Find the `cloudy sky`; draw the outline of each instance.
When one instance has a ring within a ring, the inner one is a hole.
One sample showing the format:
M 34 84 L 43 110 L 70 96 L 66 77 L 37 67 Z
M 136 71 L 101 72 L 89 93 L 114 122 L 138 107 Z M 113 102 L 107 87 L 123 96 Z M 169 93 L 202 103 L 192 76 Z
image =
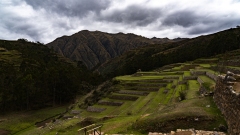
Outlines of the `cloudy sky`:
M 207 34 L 212 33 L 226 29 L 235 27 L 240 24 L 240 0 L 158 0 L 0 0 L 0 39 L 15 40 L 21 38 L 25 38 L 31 41 L 39 41 L 43 43 L 47 43 L 52 41 L 58 37 L 65 35 L 71 35 L 81 30 L 100 31 L 112 33 L 116 33 L 120 32 L 127 33 L 132 33 L 150 38 L 154 37 L 167 37 L 171 38 L 182 37 L 194 37 Z

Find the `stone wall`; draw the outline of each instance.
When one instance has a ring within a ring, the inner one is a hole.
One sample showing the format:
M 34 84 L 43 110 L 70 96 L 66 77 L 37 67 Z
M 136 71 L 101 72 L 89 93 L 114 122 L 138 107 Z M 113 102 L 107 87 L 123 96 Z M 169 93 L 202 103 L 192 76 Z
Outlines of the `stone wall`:
M 205 75 L 206 73 L 206 71 L 193 71 L 193 70 L 189 72 L 193 75 L 198 75 L 196 76 L 201 75 Z
M 197 77 L 197 80 L 200 85 L 203 85 L 201 84 L 205 82 L 199 77 Z
M 215 74 L 208 72 L 206 72 L 206 75 L 210 78 L 214 80 L 216 83 L 217 79 L 217 76 Z
M 199 77 L 195 76 L 185 76 L 184 75 L 183 80 L 195 80 Z
M 216 104 L 221 111 L 224 116 L 228 126 L 228 133 L 231 135 L 239 135 L 240 133 L 240 94 L 239 94 L 234 91 L 229 87 L 227 86 L 232 85 L 228 83 L 228 84 L 223 81 L 224 76 L 218 76 L 217 79 L 214 95 L 214 100 Z
M 187 84 L 187 80 L 182 80 L 184 81 L 180 81 L 178 82 L 179 86 L 181 84 Z
M 163 79 L 179 79 L 179 76 L 165 76 L 167 77 L 163 77 Z

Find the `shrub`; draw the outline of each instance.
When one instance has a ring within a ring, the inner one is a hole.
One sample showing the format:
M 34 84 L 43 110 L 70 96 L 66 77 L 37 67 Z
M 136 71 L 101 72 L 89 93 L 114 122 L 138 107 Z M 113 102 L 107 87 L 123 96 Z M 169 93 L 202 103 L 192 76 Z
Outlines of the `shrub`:
M 186 94 L 188 93 L 184 90 L 180 90 L 182 91 L 179 91 L 179 96 L 181 101 L 186 99 Z

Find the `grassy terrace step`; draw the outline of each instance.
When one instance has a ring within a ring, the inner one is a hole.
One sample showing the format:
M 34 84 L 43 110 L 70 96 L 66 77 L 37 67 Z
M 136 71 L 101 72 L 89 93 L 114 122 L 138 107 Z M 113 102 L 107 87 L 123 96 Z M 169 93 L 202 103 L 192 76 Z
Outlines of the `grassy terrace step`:
M 136 81 L 138 82 L 151 83 L 168 83 L 169 81 L 168 80 L 164 80 L 162 79 L 163 77 L 160 79 L 155 79 L 141 80 Z
M 179 76 L 165 76 L 167 77 L 163 77 L 163 79 L 179 79 Z
M 171 82 L 167 80 L 163 80 L 161 83 L 157 82 L 159 83 L 155 82 L 130 82 L 124 83 L 124 86 L 148 86 L 146 87 L 153 86 L 160 86 L 158 87 L 162 86 L 166 86 L 166 82 L 167 83 Z
M 195 80 L 189 80 L 188 83 L 188 88 L 186 89 L 188 89 L 186 97 L 188 99 L 196 98 L 198 94 L 200 86 L 198 82 Z
M 156 95 L 156 92 L 152 92 L 150 93 L 146 96 L 142 96 L 140 97 L 127 108 L 120 113 L 121 115 L 125 115 L 125 114 L 129 115 L 133 114 L 137 114 L 145 109 L 143 108 L 146 107 Z
M 114 106 L 120 106 L 125 102 L 113 101 L 100 100 L 98 103 L 99 105 L 103 105 Z
M 92 106 L 88 106 L 87 111 L 90 112 L 95 112 L 99 113 L 107 109 L 105 108 L 101 108 Z
M 123 76 L 119 76 L 114 79 L 118 80 L 122 81 L 121 80 L 128 81 L 141 80 L 139 81 L 144 80 L 160 80 L 164 77 L 162 76 L 136 76 L 138 77 L 130 75 L 127 75 Z
M 81 114 L 82 117 L 90 116 L 95 117 L 103 117 L 107 116 L 112 115 L 112 112 L 117 109 L 121 107 L 122 106 L 117 106 L 101 105 L 96 104 L 90 107 L 94 108 L 92 109 L 95 110 L 96 108 L 96 111 L 87 111 L 87 110 L 82 113 Z M 97 111 L 99 108 L 99 112 Z
M 160 87 L 164 87 L 168 84 L 164 83 L 149 83 L 145 84 L 138 84 L 138 86 L 145 87 L 157 87 L 155 86 Z
M 204 75 L 200 75 L 202 76 L 199 76 L 202 81 L 203 79 L 203 81 L 211 84 L 215 84 L 215 81 L 212 79 Z
M 159 89 L 159 87 L 138 87 L 137 90 L 140 91 L 158 91 Z
M 191 71 L 203 71 L 212 73 L 217 74 L 217 72 L 211 69 L 205 68 L 198 68 L 200 69 L 195 69 Z
M 145 96 L 149 94 L 149 92 L 143 91 L 135 91 L 129 90 L 131 91 L 127 90 L 121 90 L 116 93 L 122 94 L 135 95 L 140 95 Z
M 181 75 L 185 73 L 182 71 L 174 70 L 176 71 L 164 71 L 159 73 L 159 75 L 166 76 L 168 76 Z
M 128 100 L 124 101 L 124 103 L 120 106 L 115 108 L 108 112 L 110 113 L 107 115 L 121 115 L 119 114 L 123 115 L 127 115 L 128 110 L 132 108 L 129 107 L 135 103 L 135 101 L 126 101 Z
M 133 75 L 134 76 L 159 76 L 159 72 L 138 72 Z
M 111 99 L 115 99 L 122 100 L 127 100 L 134 101 L 138 99 L 140 97 L 136 96 L 132 96 L 124 95 L 119 95 L 115 94 L 108 97 Z

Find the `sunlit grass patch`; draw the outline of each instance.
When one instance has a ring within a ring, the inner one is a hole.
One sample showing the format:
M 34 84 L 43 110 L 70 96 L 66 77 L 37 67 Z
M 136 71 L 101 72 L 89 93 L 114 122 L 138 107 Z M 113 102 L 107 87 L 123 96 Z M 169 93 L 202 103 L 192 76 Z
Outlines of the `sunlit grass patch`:
M 186 98 L 188 99 L 195 98 L 199 95 L 197 95 L 200 87 L 199 83 L 195 80 L 189 80 L 188 83 L 188 88 Z
M 209 82 L 207 83 L 215 84 L 215 81 L 212 79 L 204 75 L 200 75 L 202 76 L 198 76 L 205 82 Z
M 122 81 L 127 80 L 140 80 L 155 79 L 161 79 L 164 77 L 162 76 L 135 76 L 127 75 L 125 76 L 119 76 L 114 79 L 119 80 L 124 80 Z

